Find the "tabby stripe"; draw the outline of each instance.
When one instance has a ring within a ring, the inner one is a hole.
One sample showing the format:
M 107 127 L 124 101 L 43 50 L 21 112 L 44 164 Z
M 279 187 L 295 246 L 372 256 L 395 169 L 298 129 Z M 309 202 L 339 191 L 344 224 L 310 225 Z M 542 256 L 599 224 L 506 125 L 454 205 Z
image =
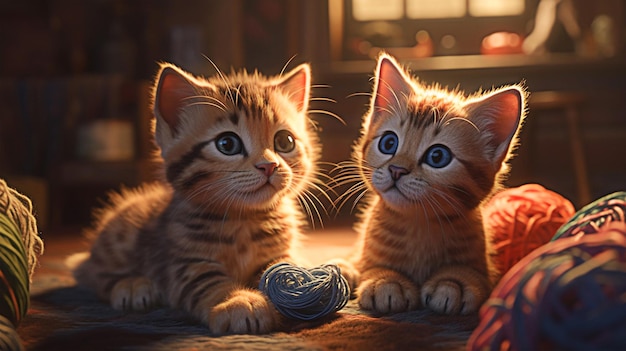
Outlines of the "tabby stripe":
M 213 280 L 205 283 L 201 286 L 198 287 L 194 292 L 191 297 L 190 302 L 190 308 L 195 308 L 198 304 L 201 298 L 206 296 L 208 291 L 214 286 L 222 282 L 222 280 Z
M 207 258 L 199 257 L 178 257 L 180 258 L 175 258 L 175 260 L 173 263 L 174 265 L 178 264 L 185 265 L 198 263 L 219 264 L 219 262 L 206 259 Z
M 451 225 L 454 225 L 454 223 L 460 220 L 464 220 L 466 218 L 461 214 L 456 212 L 452 214 L 442 214 L 442 215 L 447 222 L 448 223 Z
M 191 257 L 187 258 L 182 258 L 176 259 L 176 260 L 172 265 L 172 266 L 179 265 L 181 266 L 176 270 L 175 275 L 177 277 L 182 277 L 184 273 L 189 267 L 191 265 L 200 263 L 209 264 L 216 264 L 216 262 L 200 258 L 194 258 Z
M 251 239 L 254 243 L 255 242 L 278 236 L 280 233 L 278 229 L 272 229 L 274 230 L 266 231 L 260 231 L 256 232 L 251 235 Z
M 194 145 L 192 149 L 181 157 L 179 160 L 173 163 L 167 167 L 166 176 L 167 180 L 172 183 L 183 173 L 185 169 L 191 165 L 197 158 L 201 158 L 202 154 L 202 149 L 212 141 L 205 141 Z
M 184 225 L 187 228 L 191 230 L 197 231 L 201 231 L 205 229 L 206 227 L 206 223 L 202 222 L 198 223 L 194 222 L 185 222 Z
M 191 230 L 200 231 L 208 230 L 212 227 L 216 226 L 224 221 L 224 215 L 215 215 L 215 218 L 207 219 L 201 217 L 197 217 L 187 218 L 184 222 L 183 219 L 176 221 L 176 223 L 180 224 Z
M 390 235 L 399 237 L 403 237 L 405 236 L 406 228 L 401 226 L 397 226 L 396 223 L 382 219 L 380 223 L 381 223 L 386 230 L 386 235 Z M 392 216 L 388 218 L 391 220 Z
M 468 172 L 470 176 L 475 182 L 482 191 L 487 192 L 493 187 L 494 182 L 493 178 L 489 177 L 481 167 L 478 167 L 471 162 L 466 160 L 461 159 L 457 157 L 457 159 L 465 168 Z
M 481 202 L 481 197 L 474 194 L 468 189 L 463 190 L 464 187 L 461 185 L 454 185 L 449 188 L 451 192 L 453 192 L 455 197 L 459 199 L 460 204 L 471 210 L 476 208 Z
M 405 240 L 394 240 L 394 238 L 390 236 L 386 235 L 388 233 L 382 233 L 379 235 L 373 236 L 373 240 L 377 243 L 389 249 L 392 249 L 398 251 L 403 251 L 406 246 L 406 244 Z
M 413 128 L 419 129 L 423 129 L 429 126 L 435 122 L 435 119 L 432 113 L 425 114 L 421 113 L 416 113 L 411 115 L 411 120 Z
M 193 241 L 205 243 L 230 245 L 234 244 L 234 237 L 224 237 L 219 235 L 219 233 L 216 233 L 204 231 L 200 231 L 198 232 L 190 232 L 185 234 L 185 237 Z
M 189 190 L 193 188 L 200 182 L 204 180 L 210 179 L 212 174 L 211 172 L 203 171 L 199 171 L 194 173 L 183 181 L 182 187 L 186 190 Z
M 188 216 L 194 219 L 206 220 L 215 221 L 220 221 L 224 220 L 224 216 L 223 214 L 219 214 L 204 212 L 190 212 L 189 211 Z
M 368 245 L 367 252 L 369 257 L 365 257 L 367 258 L 379 258 L 373 262 L 380 261 L 382 257 L 383 261 L 389 260 L 391 262 L 404 262 L 409 260 L 403 251 L 390 250 L 390 248 L 381 246 L 379 241 L 375 240 Z M 371 263 L 372 261 L 368 259 Z
M 179 305 L 181 305 L 186 296 L 193 292 L 197 292 L 199 288 L 203 288 L 198 291 L 204 292 L 210 287 L 220 282 L 219 278 L 226 278 L 226 276 L 223 272 L 217 271 L 206 271 L 185 284 L 179 295 Z
M 239 114 L 235 111 L 229 115 L 229 119 L 234 125 L 238 125 L 239 121 Z
M 272 241 L 264 241 L 258 244 L 262 247 L 265 248 L 271 248 L 279 246 L 284 244 L 288 245 L 289 240 L 286 238 L 282 236 L 275 236 Z

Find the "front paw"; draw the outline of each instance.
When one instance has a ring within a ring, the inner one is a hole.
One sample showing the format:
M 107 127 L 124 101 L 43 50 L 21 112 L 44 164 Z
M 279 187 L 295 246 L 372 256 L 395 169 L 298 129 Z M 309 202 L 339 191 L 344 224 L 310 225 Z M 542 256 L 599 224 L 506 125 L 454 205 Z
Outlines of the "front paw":
M 392 279 L 381 278 L 379 279 L 370 279 L 362 281 L 358 289 L 358 302 L 360 307 L 365 310 L 369 310 L 381 314 L 386 314 L 413 310 L 419 307 L 419 291 L 416 285 L 415 285 L 407 279 L 392 280 Z
M 421 297 L 423 305 L 435 312 L 449 315 L 468 314 L 476 312 L 480 306 L 481 302 L 477 296 L 476 291 L 480 287 L 465 286 L 457 280 L 443 278 L 441 279 L 432 279 L 426 282 L 422 288 L 422 292 Z
M 114 309 L 128 311 L 148 311 L 155 307 L 160 301 L 158 290 L 154 285 L 151 280 L 145 277 L 128 277 L 120 280 L 115 284 L 111 291 L 110 298 L 111 305 Z
M 228 334 L 261 334 L 268 333 L 274 329 L 278 320 L 278 315 L 272 304 L 268 300 L 261 292 L 249 290 L 237 290 L 232 294 L 223 302 L 215 306 L 210 313 L 209 322 L 209 327 L 212 332 L 219 335 Z

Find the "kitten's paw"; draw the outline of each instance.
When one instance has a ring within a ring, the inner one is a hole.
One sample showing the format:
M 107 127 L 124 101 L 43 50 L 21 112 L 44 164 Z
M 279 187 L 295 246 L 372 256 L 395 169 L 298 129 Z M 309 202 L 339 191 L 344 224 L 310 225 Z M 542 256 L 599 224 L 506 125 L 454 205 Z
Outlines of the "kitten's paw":
M 412 283 L 406 279 L 400 280 L 383 279 L 369 279 L 362 282 L 358 289 L 358 301 L 359 305 L 362 309 L 384 314 L 408 311 L 419 308 L 419 289 Z
M 258 291 L 246 290 L 238 290 L 223 302 L 215 306 L 212 310 L 209 319 L 209 327 L 212 332 L 216 334 L 262 334 L 271 332 L 277 323 L 278 318 L 278 314 L 274 307 L 262 293 Z
M 111 291 L 110 300 L 111 305 L 114 309 L 128 311 L 148 311 L 154 308 L 160 301 L 158 292 L 151 280 L 145 277 L 129 277 L 120 280 L 116 283 Z
M 476 312 L 480 306 L 481 302 L 476 293 L 477 288 L 469 286 L 464 286 L 458 281 L 450 279 L 431 279 L 425 283 L 422 289 L 421 297 L 423 305 L 435 312 L 448 315 L 467 314 Z

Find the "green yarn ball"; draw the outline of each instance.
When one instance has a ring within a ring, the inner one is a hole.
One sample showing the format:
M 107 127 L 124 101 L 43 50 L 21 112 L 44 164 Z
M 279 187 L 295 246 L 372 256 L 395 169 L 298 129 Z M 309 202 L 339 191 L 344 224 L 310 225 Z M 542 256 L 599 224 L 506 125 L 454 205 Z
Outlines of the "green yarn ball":
M 0 350 L 5 351 L 5 350 L 16 351 L 23 351 L 24 349 L 18 334 L 17 333 L 12 324 L 12 322 L 0 315 Z
M 29 303 L 29 271 L 26 252 L 21 237 L 20 231 L 16 224 L 5 213 L 0 213 L 0 314 L 12 322 L 14 326 L 17 326 L 22 318 L 26 313 Z

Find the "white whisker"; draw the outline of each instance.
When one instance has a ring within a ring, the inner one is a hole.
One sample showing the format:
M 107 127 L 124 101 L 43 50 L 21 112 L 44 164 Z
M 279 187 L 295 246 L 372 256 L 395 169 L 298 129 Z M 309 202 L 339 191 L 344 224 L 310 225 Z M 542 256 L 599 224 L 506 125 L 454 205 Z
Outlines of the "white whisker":
M 347 126 L 346 122 L 339 116 L 336 114 L 332 112 L 325 110 L 317 109 L 315 110 L 310 110 L 307 112 L 314 114 L 321 114 L 326 115 L 332 117 L 341 123 L 342 125 Z

